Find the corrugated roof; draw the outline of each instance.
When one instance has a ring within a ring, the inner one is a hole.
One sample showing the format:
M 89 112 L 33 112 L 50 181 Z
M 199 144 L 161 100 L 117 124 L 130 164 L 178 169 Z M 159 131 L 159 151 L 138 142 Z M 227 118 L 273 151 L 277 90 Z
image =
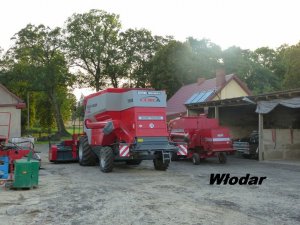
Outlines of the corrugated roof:
M 266 93 L 258 95 L 246 96 L 239 97 L 227 99 L 223 99 L 205 102 L 203 102 L 185 105 L 189 109 L 197 109 L 205 107 L 209 107 L 220 106 L 224 107 L 227 106 L 232 106 L 247 105 L 256 104 L 257 102 L 281 99 L 288 99 L 298 97 L 300 97 L 300 88 L 296 89 L 293 89 L 289 90 L 281 91 Z
M 185 102 L 192 96 L 196 93 L 198 93 L 202 91 L 206 91 L 215 90 L 215 92 L 218 92 L 221 88 L 222 90 L 223 86 L 219 87 L 216 87 L 216 78 L 212 78 L 212 79 L 205 80 L 204 82 L 199 85 L 198 84 L 198 83 L 189 84 L 182 87 L 168 100 L 167 105 L 167 115 L 171 115 L 185 112 L 186 111 Z M 225 76 L 226 83 L 234 77 L 234 74 L 230 74 Z M 212 93 L 206 100 L 206 101 L 210 100 L 212 96 L 214 96 Z

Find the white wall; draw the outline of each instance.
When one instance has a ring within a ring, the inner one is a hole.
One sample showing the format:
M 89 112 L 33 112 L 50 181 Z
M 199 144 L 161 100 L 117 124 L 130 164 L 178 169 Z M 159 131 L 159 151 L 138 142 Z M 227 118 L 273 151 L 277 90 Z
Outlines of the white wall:
M 0 107 L 0 125 L 9 125 L 10 123 L 10 134 L 9 138 L 16 137 L 20 137 L 21 135 L 21 110 L 14 107 Z M 8 126 L 0 126 L 0 135 L 2 135 L 7 136 L 8 132 Z M 11 116 L 9 121 L 9 115 Z

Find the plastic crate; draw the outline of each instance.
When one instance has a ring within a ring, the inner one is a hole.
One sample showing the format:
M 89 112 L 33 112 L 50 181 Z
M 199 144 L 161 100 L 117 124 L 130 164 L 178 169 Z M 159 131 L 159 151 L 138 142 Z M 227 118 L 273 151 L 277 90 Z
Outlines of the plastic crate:
M 8 179 L 9 175 L 8 170 L 9 172 L 9 158 L 7 156 L 3 156 L 1 157 L 0 158 L 0 179 Z

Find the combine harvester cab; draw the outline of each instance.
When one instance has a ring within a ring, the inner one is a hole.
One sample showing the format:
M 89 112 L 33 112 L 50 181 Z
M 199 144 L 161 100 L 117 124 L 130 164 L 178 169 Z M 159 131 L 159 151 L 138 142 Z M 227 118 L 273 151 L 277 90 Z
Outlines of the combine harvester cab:
M 169 124 L 169 128 L 170 136 L 171 140 L 179 144 L 185 143 L 188 151 L 187 156 L 183 156 L 178 152 L 177 154 L 173 154 L 173 159 L 175 160 L 181 158 L 187 158 L 191 159 L 195 165 L 199 164 L 201 159 L 218 156 L 220 163 L 226 163 L 227 160 L 226 155 L 229 154 L 233 154 L 235 150 L 232 147 L 232 143 L 229 132 L 228 128 L 223 127 L 219 126 L 219 122 L 218 119 L 211 118 L 207 118 L 206 115 L 199 115 L 201 116 L 189 117 L 182 117 L 171 120 Z
M 123 89 L 112 88 L 87 96 L 84 101 L 85 106 L 84 129 L 86 135 L 82 136 L 79 142 L 79 149 L 78 153 L 79 159 L 79 163 L 84 166 L 94 165 L 99 158 L 100 169 L 104 172 L 111 172 L 113 168 L 113 161 L 126 161 L 127 164 L 134 165 L 140 164 L 142 160 L 153 160 L 155 169 L 158 170 L 166 170 L 170 162 L 170 156 L 173 152 L 177 152 L 177 147 L 169 142 L 169 136 L 167 130 L 165 106 L 166 108 L 166 95 L 164 91 L 158 91 L 146 89 Z

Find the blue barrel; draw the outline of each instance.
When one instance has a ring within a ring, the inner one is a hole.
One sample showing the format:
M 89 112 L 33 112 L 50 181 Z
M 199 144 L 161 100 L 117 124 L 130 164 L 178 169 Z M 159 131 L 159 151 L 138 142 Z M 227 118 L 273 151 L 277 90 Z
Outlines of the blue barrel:
M 0 158 L 0 179 L 8 179 L 9 175 L 8 173 L 9 169 L 9 158 L 7 156 L 3 156 L 1 157 Z

